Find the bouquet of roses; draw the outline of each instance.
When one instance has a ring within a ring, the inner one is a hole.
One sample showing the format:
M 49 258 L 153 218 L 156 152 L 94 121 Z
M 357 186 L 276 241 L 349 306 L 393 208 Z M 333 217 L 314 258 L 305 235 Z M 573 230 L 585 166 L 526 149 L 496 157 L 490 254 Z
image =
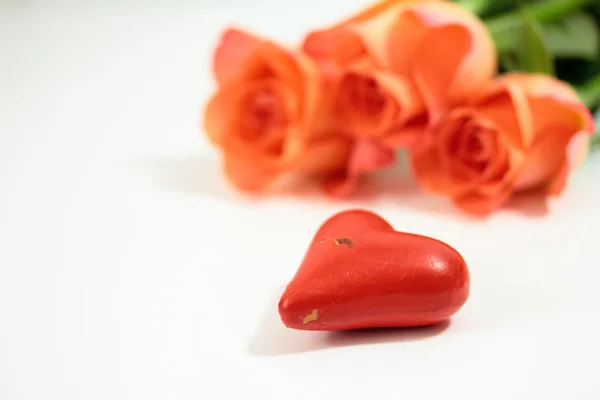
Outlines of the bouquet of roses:
M 535 189 L 553 196 L 562 192 L 572 171 L 583 161 L 596 136 L 591 110 L 600 103 L 600 68 L 597 21 L 600 8 L 591 0 L 547 0 L 526 5 L 513 1 L 472 0 L 457 2 L 438 0 L 384 0 L 331 26 L 308 32 L 298 48 L 287 48 L 275 42 L 238 29 L 226 29 L 214 54 L 214 73 L 219 86 L 206 105 L 203 120 L 205 133 L 222 152 L 225 174 L 240 191 L 268 191 L 282 176 L 299 173 L 321 182 L 326 194 L 340 198 L 349 197 L 367 176 L 395 164 L 399 150 L 406 150 L 415 181 L 426 191 L 450 198 L 460 209 L 483 215 L 503 206 L 513 193 Z

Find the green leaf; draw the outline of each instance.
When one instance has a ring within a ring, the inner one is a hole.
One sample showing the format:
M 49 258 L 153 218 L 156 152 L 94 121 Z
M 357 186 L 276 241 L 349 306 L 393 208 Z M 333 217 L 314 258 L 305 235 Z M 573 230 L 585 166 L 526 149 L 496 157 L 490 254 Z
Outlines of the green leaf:
M 600 146 L 600 132 L 597 132 L 591 136 L 590 139 L 590 148 L 593 150 L 597 150 Z
M 513 10 L 505 12 L 499 15 L 492 14 L 486 17 L 485 23 L 493 38 L 498 52 L 501 53 L 514 51 L 518 42 L 513 39 L 514 32 L 521 29 L 523 17 L 523 8 L 525 7 L 538 23 L 545 24 L 555 23 L 570 14 L 585 7 L 589 7 L 593 5 L 598 5 L 598 0 L 497 0 L 497 3 L 505 3 L 505 1 L 515 2 L 521 6 Z
M 519 62 L 516 57 L 514 53 L 505 53 L 499 55 L 499 61 L 502 73 L 519 71 L 520 69 Z
M 521 10 L 522 25 L 521 32 L 522 39 L 520 42 L 521 45 L 517 47 L 517 53 L 520 69 L 525 72 L 536 73 L 541 73 L 549 75 L 554 75 L 554 60 L 543 37 L 544 32 L 540 23 L 538 22 L 528 6 L 522 5 Z
M 549 51 L 556 57 L 575 58 L 579 58 L 591 60 L 598 56 L 600 45 L 600 33 L 598 25 L 593 16 L 582 12 L 576 12 L 565 17 L 557 23 L 547 25 L 543 27 L 543 37 Z
M 599 74 L 585 82 L 584 84 L 580 85 L 575 88 L 581 101 L 591 109 L 594 108 L 600 104 L 600 74 Z

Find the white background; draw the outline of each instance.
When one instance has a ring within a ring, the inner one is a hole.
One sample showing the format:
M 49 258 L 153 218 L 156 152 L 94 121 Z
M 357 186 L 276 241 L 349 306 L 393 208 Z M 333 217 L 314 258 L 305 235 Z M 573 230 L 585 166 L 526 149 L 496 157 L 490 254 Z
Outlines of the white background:
M 347 399 L 598 399 L 600 395 L 600 260 L 600 153 L 591 156 L 577 174 L 563 197 L 550 203 L 550 213 L 543 217 L 536 199 L 520 199 L 485 222 L 467 219 L 442 201 L 422 195 L 405 176 L 381 197 L 335 203 L 313 195 L 246 198 L 232 190 L 221 175 L 216 154 L 199 132 L 198 120 L 203 103 L 213 87 L 208 60 L 220 30 L 231 22 L 292 44 L 306 30 L 345 15 L 365 2 L 293 1 L 239 0 L 67 2 L 10 1 L 0 5 L 0 400 L 183 399 Z M 349 207 L 364 207 L 379 212 L 400 230 L 424 234 L 444 240 L 462 252 L 472 271 L 472 293 L 467 305 L 443 328 L 344 335 L 286 330 L 277 317 L 277 299 L 295 271 L 316 228 L 331 214 Z

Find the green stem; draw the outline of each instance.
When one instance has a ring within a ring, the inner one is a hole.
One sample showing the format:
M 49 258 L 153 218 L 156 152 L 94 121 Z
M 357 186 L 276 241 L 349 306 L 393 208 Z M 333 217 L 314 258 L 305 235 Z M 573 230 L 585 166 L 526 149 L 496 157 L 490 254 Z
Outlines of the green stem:
M 495 41 L 498 53 L 504 52 L 510 49 L 514 44 L 514 37 L 510 34 L 521 25 L 522 21 L 521 11 L 519 9 L 491 18 L 485 21 L 488 28 Z M 589 4 L 595 3 L 598 0 L 550 0 L 534 4 L 529 7 L 534 18 L 541 23 L 549 23 L 558 20 L 563 16 L 579 9 Z
M 599 146 L 600 148 L 600 132 L 597 132 L 591 136 L 590 141 L 590 149 L 596 150 Z
M 576 89 L 580 99 L 590 109 L 594 108 L 600 104 L 600 73 L 583 84 L 577 87 Z

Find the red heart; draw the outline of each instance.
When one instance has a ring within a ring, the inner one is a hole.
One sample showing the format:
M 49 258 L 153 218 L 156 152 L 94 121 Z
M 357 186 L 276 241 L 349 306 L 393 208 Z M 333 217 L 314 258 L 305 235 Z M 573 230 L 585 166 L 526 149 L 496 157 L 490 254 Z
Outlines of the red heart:
M 290 328 L 305 330 L 341 330 L 382 327 L 409 327 L 429 325 L 448 319 L 460 309 L 468 298 L 470 277 L 466 263 L 458 252 L 443 242 L 427 237 L 394 231 L 389 223 L 374 213 L 362 210 L 349 210 L 333 216 L 322 225 L 313 239 L 300 267 L 284 292 L 279 303 L 279 313 L 284 324 Z

